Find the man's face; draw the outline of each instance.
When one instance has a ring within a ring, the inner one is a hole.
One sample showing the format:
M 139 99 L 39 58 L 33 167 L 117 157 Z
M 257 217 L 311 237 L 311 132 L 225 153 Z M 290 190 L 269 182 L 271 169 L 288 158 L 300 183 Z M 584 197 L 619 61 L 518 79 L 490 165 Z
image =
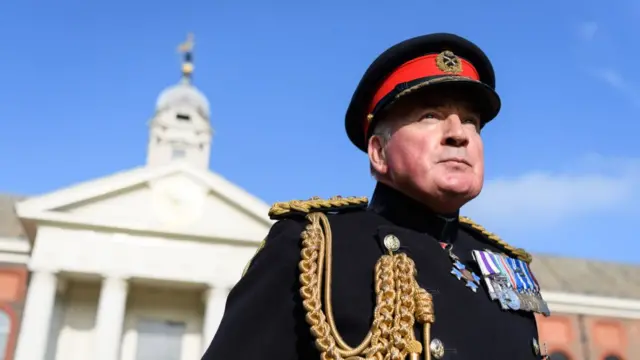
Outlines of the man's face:
M 396 103 L 382 121 L 389 121 L 386 125 L 391 127 L 391 136 L 386 143 L 379 137 L 373 136 L 369 142 L 369 152 L 373 167 L 381 176 L 381 181 L 386 182 L 411 196 L 428 204 L 436 211 L 453 212 L 478 195 L 482 189 L 484 174 L 483 144 L 479 132 L 480 120 L 472 108 L 450 96 L 417 93 Z

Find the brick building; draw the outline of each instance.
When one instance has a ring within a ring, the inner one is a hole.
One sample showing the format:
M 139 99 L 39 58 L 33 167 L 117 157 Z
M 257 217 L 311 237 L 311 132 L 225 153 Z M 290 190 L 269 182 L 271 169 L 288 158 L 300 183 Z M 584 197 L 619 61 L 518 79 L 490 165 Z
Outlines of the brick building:
M 552 316 L 548 318 L 539 318 L 539 330 L 541 339 L 546 343 L 548 353 L 555 355 L 551 359 L 599 360 L 640 359 L 640 266 L 551 256 L 535 256 L 533 265 L 533 269 L 544 291 L 546 300 L 551 304 Z
M 14 212 L 14 203 L 22 198 L 21 197 L 6 195 L 0 195 L 0 360 L 12 360 L 14 351 L 25 297 L 28 278 L 27 262 L 28 262 L 29 247 L 20 223 Z

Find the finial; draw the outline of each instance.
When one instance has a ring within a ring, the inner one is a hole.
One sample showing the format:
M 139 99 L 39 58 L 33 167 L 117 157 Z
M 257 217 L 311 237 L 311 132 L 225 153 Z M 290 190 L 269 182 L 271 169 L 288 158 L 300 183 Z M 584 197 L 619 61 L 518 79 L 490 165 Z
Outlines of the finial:
M 193 60 L 193 49 L 195 45 L 194 37 L 193 33 L 188 33 L 186 41 L 179 45 L 178 51 L 184 55 L 182 66 L 182 75 L 184 81 L 189 82 L 191 78 L 194 69 Z

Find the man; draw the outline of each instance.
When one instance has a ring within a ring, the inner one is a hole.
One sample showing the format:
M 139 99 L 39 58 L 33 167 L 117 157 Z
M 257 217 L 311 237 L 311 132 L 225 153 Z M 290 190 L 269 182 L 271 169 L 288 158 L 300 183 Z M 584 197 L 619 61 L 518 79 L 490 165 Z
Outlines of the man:
M 457 213 L 461 207 L 480 193 L 484 175 L 481 130 L 501 109 L 492 66 L 483 52 L 469 41 L 451 34 L 433 34 L 407 40 L 387 50 L 369 67 L 354 94 L 345 119 L 349 139 L 369 157 L 371 171 L 378 182 L 370 204 L 365 198 L 315 199 L 274 204 L 269 215 L 278 220 L 236 287 L 231 291 L 221 325 L 203 360 L 231 359 L 457 359 L 525 360 L 542 358 L 534 312 L 549 314 L 529 265 L 530 255 L 511 246 Z M 310 149 L 307 158 L 313 162 L 314 151 Z

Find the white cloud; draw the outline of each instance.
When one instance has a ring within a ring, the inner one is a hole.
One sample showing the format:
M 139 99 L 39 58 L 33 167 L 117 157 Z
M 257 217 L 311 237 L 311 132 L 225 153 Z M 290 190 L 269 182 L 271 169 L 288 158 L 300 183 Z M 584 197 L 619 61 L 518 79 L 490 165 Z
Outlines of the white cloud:
M 501 178 L 487 181 L 481 195 L 465 207 L 464 212 L 481 223 L 498 224 L 503 228 L 523 229 L 535 223 L 537 227 L 554 225 L 564 220 L 590 214 L 617 209 L 626 204 L 631 204 L 640 193 L 640 161 L 633 159 L 608 159 L 596 156 L 590 156 L 566 173 L 555 173 L 538 171 L 511 178 Z
M 621 73 L 616 70 L 609 68 L 602 68 L 593 70 L 593 75 L 610 86 L 618 90 L 625 90 L 628 86 L 625 81 Z
M 603 67 L 589 70 L 590 74 L 610 87 L 619 92 L 633 102 L 633 105 L 640 106 L 640 89 L 633 83 L 627 80 L 627 79 L 622 73 L 615 69 Z
M 598 31 L 599 27 L 598 23 L 594 21 L 586 21 L 578 25 L 577 30 L 579 37 L 584 41 L 590 42 L 594 39 Z
M 616 91 L 628 99 L 636 106 L 640 106 L 640 86 L 629 78 L 629 74 L 625 74 L 618 69 L 606 63 L 586 68 L 586 72 L 592 77 Z M 602 59 L 603 45 L 604 49 L 608 48 L 608 41 L 600 35 L 600 39 L 595 38 L 602 32 L 597 21 L 583 21 L 575 26 L 575 31 L 578 38 L 584 43 L 580 48 L 587 52 L 588 56 L 583 56 L 583 58 L 591 59 L 596 58 Z M 596 43 L 599 43 L 595 49 Z

